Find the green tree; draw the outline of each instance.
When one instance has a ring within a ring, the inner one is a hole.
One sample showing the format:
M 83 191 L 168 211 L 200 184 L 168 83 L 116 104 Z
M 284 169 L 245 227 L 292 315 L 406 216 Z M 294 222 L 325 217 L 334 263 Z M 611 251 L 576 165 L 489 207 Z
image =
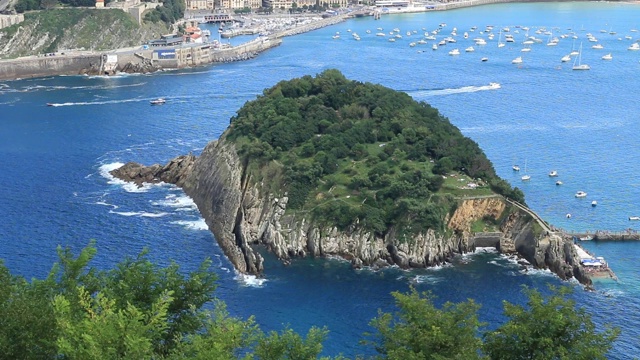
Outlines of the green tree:
M 270 332 L 267 336 L 260 337 L 255 349 L 255 355 L 257 359 L 264 360 L 317 360 L 323 348 L 322 343 L 326 338 L 328 331 L 326 328 L 321 328 L 312 327 L 305 338 L 288 328 L 279 333 L 274 331 Z M 324 357 L 321 359 L 329 359 Z
M 590 316 L 581 308 L 576 308 L 576 302 L 567 298 L 573 289 L 568 287 L 552 288 L 552 294 L 546 298 L 538 290 L 525 288 L 524 292 L 528 295 L 527 307 L 504 302 L 504 313 L 509 318 L 507 322 L 494 331 L 486 332 L 485 337 L 484 351 L 491 359 L 500 360 L 541 360 L 552 359 L 591 360 L 606 359 L 606 355 L 619 333 L 618 329 L 607 327 L 598 331 Z
M 482 325 L 476 316 L 479 306 L 471 300 L 460 304 L 445 303 L 441 309 L 436 308 L 432 301 L 433 297 L 428 293 L 419 293 L 414 288 L 407 294 L 396 292 L 392 293 L 398 310 L 395 314 L 382 313 L 370 323 L 378 332 L 373 343 L 380 354 L 379 359 L 400 360 L 437 360 L 452 359 L 469 360 L 482 358 L 477 351 L 481 348 L 482 340 L 477 336 L 478 330 Z

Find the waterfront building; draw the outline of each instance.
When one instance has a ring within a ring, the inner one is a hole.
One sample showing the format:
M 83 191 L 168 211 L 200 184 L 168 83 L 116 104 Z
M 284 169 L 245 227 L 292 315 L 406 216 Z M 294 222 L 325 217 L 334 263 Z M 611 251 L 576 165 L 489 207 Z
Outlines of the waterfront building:
M 212 0 L 186 0 L 186 8 L 192 10 L 213 10 L 214 8 L 214 1 Z

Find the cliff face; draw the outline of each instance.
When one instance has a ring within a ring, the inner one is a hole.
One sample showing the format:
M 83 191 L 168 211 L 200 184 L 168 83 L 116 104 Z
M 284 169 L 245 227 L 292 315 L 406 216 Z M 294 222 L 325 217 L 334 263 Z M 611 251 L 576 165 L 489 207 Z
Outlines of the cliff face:
M 369 266 L 380 267 L 394 264 L 404 268 L 433 266 L 444 262 L 454 254 L 472 251 L 476 248 L 470 229 L 471 223 L 488 216 L 496 219 L 503 218 L 497 246 L 504 252 L 517 252 L 538 268 L 549 268 L 564 279 L 574 276 L 583 283 L 591 283 L 583 271 L 573 245 L 554 235 L 536 235 L 534 221 L 525 213 L 510 207 L 500 196 L 462 200 L 448 221 L 451 236 L 440 236 L 431 230 L 401 242 L 394 229 L 382 237 L 355 227 L 342 232 L 334 227 L 319 226 L 304 214 L 286 212 L 287 199 L 262 191 L 266 187 L 252 179 L 238 156 L 234 144 L 222 139 L 209 144 L 198 158 L 179 158 L 164 166 L 139 167 L 132 163 L 114 172 L 115 176 L 131 181 L 166 181 L 179 184 L 194 201 L 222 249 L 239 272 L 258 273 L 262 271 L 262 257 L 251 248 L 251 244 L 263 244 L 281 259 L 287 261 L 296 256 L 320 256 L 335 255 L 351 260 L 354 266 Z
M 138 26 L 130 15 L 118 9 L 55 9 L 30 13 L 25 16 L 25 22 L 0 30 L 0 58 L 11 58 L 48 53 L 66 52 L 70 49 L 95 50 L 107 50 L 141 45 L 144 41 L 155 38 L 168 32 L 166 25 L 149 23 Z

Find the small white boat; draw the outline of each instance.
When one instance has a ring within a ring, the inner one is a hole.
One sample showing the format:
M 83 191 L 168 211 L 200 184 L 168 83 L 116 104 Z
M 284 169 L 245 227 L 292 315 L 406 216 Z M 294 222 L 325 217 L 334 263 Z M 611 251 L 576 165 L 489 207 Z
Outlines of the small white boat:
M 550 176 L 548 177 L 557 177 L 558 175 L 557 171 L 556 170 L 552 170 L 548 175 Z
M 591 206 L 594 207 L 598 206 L 597 205 L 597 200 L 596 202 L 595 200 L 591 202 Z
M 523 62 L 522 57 L 518 57 L 512 60 L 512 64 L 521 64 Z
M 389 38 L 388 41 L 390 42 L 394 42 L 397 40 L 394 38 Z
M 567 213 L 566 216 L 567 219 L 570 219 L 571 218 L 571 214 L 569 213 Z
M 340 35 L 335 35 L 331 37 L 334 39 L 339 39 L 340 37 Z
M 593 45 L 592 48 L 593 49 L 603 49 L 603 45 L 601 44 L 595 44 L 597 45 Z
M 632 44 L 628 47 L 628 51 L 629 50 L 635 51 L 640 50 L 640 44 L 638 43 L 634 43 Z
M 437 50 L 438 49 L 438 45 L 437 44 L 433 44 L 432 46 L 432 50 Z
M 640 220 L 640 216 L 630 216 L 629 219 L 631 221 L 636 221 Z
M 571 60 L 571 56 L 570 55 L 566 55 L 561 58 L 561 62 L 569 62 Z
M 452 56 L 459 55 L 460 55 L 460 53 L 458 49 L 454 49 L 450 51 L 449 52 L 448 54 Z
M 386 35 L 385 33 L 379 32 L 375 34 L 377 35 L 375 36 L 385 37 Z
M 517 165 L 513 165 L 512 168 L 514 171 L 520 171 L 520 167 Z
M 476 50 L 472 47 L 474 46 L 471 46 L 467 48 L 466 47 L 465 52 L 473 52 Z
M 161 105 L 166 103 L 166 100 L 163 98 L 160 98 L 152 100 L 150 102 L 151 105 Z
M 487 57 L 483 57 L 482 59 L 481 57 L 481 62 L 487 62 L 488 60 L 488 58 Z
M 563 182 L 559 180 L 558 181 L 557 180 L 555 184 L 558 185 L 556 186 L 563 185 Z
M 612 60 L 612 54 L 610 53 L 608 54 L 607 54 L 603 56 L 602 55 L 602 60 Z
M 575 197 L 578 198 L 583 198 L 587 196 L 587 193 L 583 191 L 578 191 L 577 193 L 576 191 Z
M 521 178 L 522 181 L 529 181 L 531 178 L 531 176 L 529 175 L 523 175 Z
M 501 88 L 501 85 L 498 83 L 494 82 L 490 82 L 489 85 L 490 88 L 493 89 L 497 89 Z
M 521 48 L 521 52 L 530 52 L 531 50 L 531 48 L 526 47 L 522 49 Z
M 578 239 L 581 241 L 590 241 L 594 239 L 592 237 L 587 235 L 588 236 L 579 237 Z

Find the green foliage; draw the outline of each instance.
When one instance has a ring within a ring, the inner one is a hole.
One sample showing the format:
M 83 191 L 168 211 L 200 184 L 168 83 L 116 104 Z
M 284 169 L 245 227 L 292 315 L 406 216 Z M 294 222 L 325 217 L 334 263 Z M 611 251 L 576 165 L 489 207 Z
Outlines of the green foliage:
M 409 294 L 393 293 L 398 311 L 394 314 L 382 313 L 370 323 L 378 332 L 374 343 L 377 351 L 381 354 L 380 359 L 400 360 L 416 360 L 420 359 L 437 360 L 452 359 L 469 360 L 481 358 L 478 351 L 482 343 L 481 339 L 477 335 L 479 328 L 484 325 L 477 318 L 478 305 L 471 300 L 457 304 L 447 303 L 440 309 L 436 308 L 432 301 L 432 296 L 427 293 L 420 294 L 413 288 Z
M 173 24 L 184 17 L 184 12 L 186 8 L 185 0 L 162 0 L 162 6 L 159 5 L 145 14 L 144 20 L 151 22 L 157 22 L 161 21 L 169 25 Z
M 466 137 L 435 109 L 423 102 L 416 102 L 406 94 L 377 85 L 348 80 L 338 70 L 327 70 L 314 77 L 308 76 L 280 82 L 253 101 L 246 103 L 231 120 L 230 130 L 224 135 L 230 140 L 239 143 L 239 154 L 246 163 L 259 165 L 251 168 L 258 172 L 270 162 L 282 164 L 284 174 L 280 194 L 288 193 L 288 209 L 310 212 L 316 219 L 345 229 L 354 224 L 380 234 L 401 223 L 410 235 L 430 228 L 440 232 L 445 230 L 444 218 L 455 205 L 447 196 L 440 196 L 445 182 L 441 175 L 461 173 L 472 179 L 480 178 L 501 194 L 522 200 L 522 194 L 497 177 L 491 164 L 476 143 Z M 381 210 L 369 215 L 372 208 Z
M 201 359 L 310 360 L 319 358 L 328 332 L 326 328 L 311 328 L 305 338 L 288 328 L 266 334 L 261 331 L 252 317 L 246 320 L 230 317 L 224 304 L 213 297 L 215 275 L 209 271 L 210 262 L 205 261 L 199 269 L 187 275 L 181 273 L 174 263 L 164 269 L 148 262 L 145 251 L 134 259 L 126 259 L 111 271 L 98 271 L 88 266 L 96 251 L 93 241 L 76 257 L 67 249 L 58 249 L 59 262 L 55 264 L 46 279 L 27 281 L 12 274 L 0 263 L 0 359 L 164 359 L 168 360 Z M 447 303 L 437 309 L 428 293 L 418 293 L 414 288 L 407 294 L 393 292 L 398 311 L 392 314 L 382 313 L 370 323 L 378 332 L 369 334 L 367 343 L 373 345 L 379 354 L 378 359 L 408 360 L 481 359 L 540 359 L 604 359 L 620 331 L 606 326 L 598 330 L 583 309 L 576 309 L 574 301 L 566 299 L 570 289 L 561 287 L 547 297 L 535 290 L 524 290 L 529 299 L 526 306 L 514 305 L 504 301 L 505 315 L 510 319 L 497 329 L 485 332 L 482 338 L 477 334 L 484 325 L 477 320 L 479 306 L 471 300 L 457 304 Z M 213 304 L 213 311 L 203 310 L 204 303 Z
M 325 328 L 321 329 L 314 327 L 309 330 L 305 339 L 291 329 L 286 329 L 279 333 L 274 331 L 270 332 L 269 335 L 260 339 L 255 349 L 255 355 L 257 359 L 266 360 L 312 360 L 317 359 L 322 350 L 322 345 L 329 331 Z
M 607 327 L 600 332 L 596 331 L 595 325 L 584 309 L 577 309 L 574 301 L 566 298 L 571 288 L 552 288 L 553 294 L 548 297 L 543 296 L 540 292 L 534 289 L 525 289 L 528 299 L 527 306 L 514 305 L 504 301 L 504 313 L 510 320 L 494 331 L 485 334 L 484 352 L 492 359 L 498 360 L 503 359 L 508 360 L 531 359 L 535 360 L 552 359 L 592 360 L 606 359 L 606 354 L 619 334 L 619 330 Z

